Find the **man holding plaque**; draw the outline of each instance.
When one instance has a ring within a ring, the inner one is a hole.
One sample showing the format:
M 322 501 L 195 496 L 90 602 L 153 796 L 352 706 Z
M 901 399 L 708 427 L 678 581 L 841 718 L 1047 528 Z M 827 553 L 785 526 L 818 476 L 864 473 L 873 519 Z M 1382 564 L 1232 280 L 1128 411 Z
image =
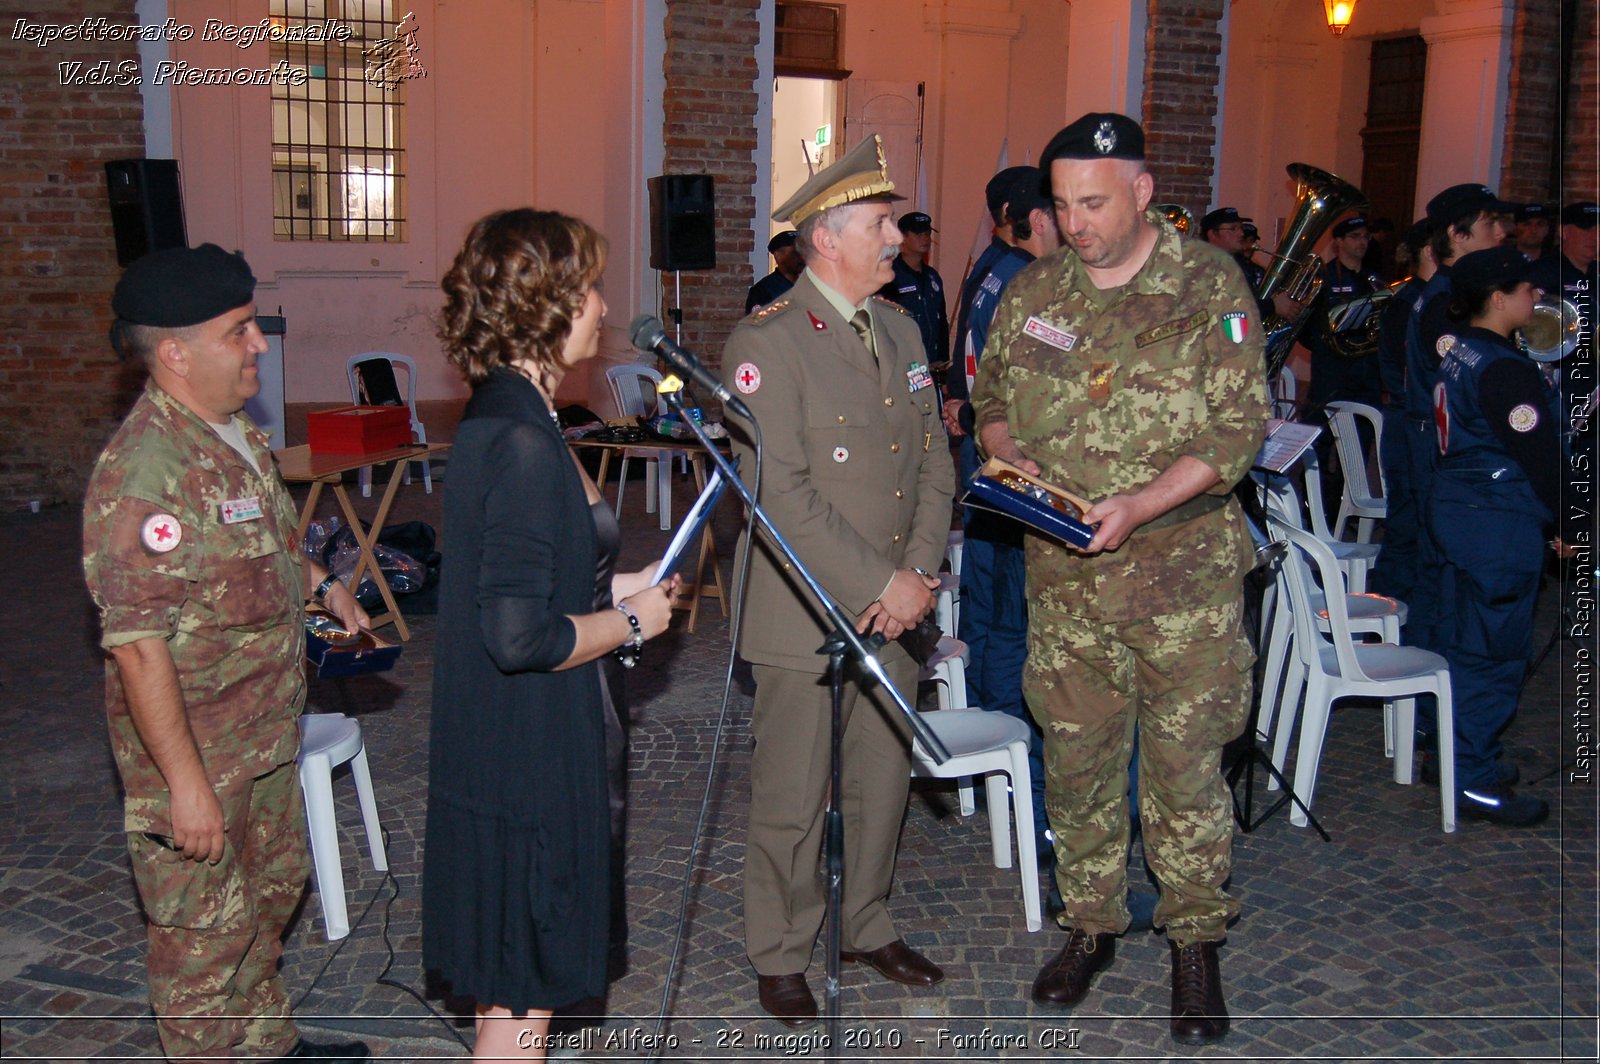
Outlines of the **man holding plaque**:
M 101 619 L 110 743 L 124 790 L 124 831 L 147 930 L 148 991 L 164 1053 L 171 1060 L 311 1058 L 367 1061 L 365 1042 L 318 1044 L 299 1038 L 281 973 L 282 938 L 304 892 L 309 868 L 297 767 L 298 718 L 305 701 L 303 602 L 314 597 L 353 631 L 370 621 L 347 587 L 304 554 L 296 534 L 296 508 L 273 463 L 267 437 L 241 410 L 260 389 L 257 360 L 268 348 L 255 319 L 255 277 L 241 255 L 208 245 L 155 251 L 131 264 L 112 294 L 114 347 L 149 373 L 144 391 L 101 455 L 85 492 L 83 533 L 85 578 Z
M 953 472 L 930 367 L 919 330 L 902 307 L 873 295 L 889 278 L 902 234 L 891 219 L 892 190 L 875 134 L 805 183 L 772 217 L 795 224 L 806 269 L 788 293 L 736 326 L 722 359 L 727 385 L 741 394 L 764 431 L 761 506 L 795 551 L 863 632 L 880 632 L 892 640 L 930 612 L 950 522 Z M 737 622 L 742 655 L 753 664 L 758 687 L 752 717 L 751 799 L 744 871 L 745 937 L 762 1008 L 791 1027 L 812 1023 L 818 1010 L 805 976 L 824 914 L 826 892 L 817 871 L 829 772 L 830 692 L 819 647 L 830 630 L 788 562 L 764 540 L 757 543 Z M 841 922 L 842 956 L 899 983 L 927 988 L 944 978 L 940 968 L 901 941 L 885 906 L 909 784 L 909 725 L 879 688 L 865 695 L 851 676 L 846 679 L 842 709 L 844 876 Z M 879 655 L 896 689 L 914 699 L 917 666 L 902 647 L 891 641 Z M 753 435 L 743 419 L 729 417 L 733 451 L 753 470 Z
M 1097 531 L 1082 552 L 1032 535 L 1026 543 L 1030 633 L 1023 691 L 1044 731 L 1048 800 L 1068 939 L 1033 984 L 1036 1002 L 1072 1007 L 1085 997 L 1093 976 L 1112 962 L 1116 937 L 1127 928 L 1128 768 L 1135 726 L 1140 744 L 1139 802 L 1146 856 L 1162 887 L 1153 922 L 1167 931 L 1172 963 L 1171 1034 L 1185 1044 L 1213 1044 L 1229 1030 L 1216 952 L 1240 906 L 1222 889 L 1231 867 L 1231 805 L 1220 771 L 1220 748 L 1241 731 L 1248 713 L 1253 656 L 1242 630 L 1242 578 L 1252 565 L 1252 543 L 1231 487 L 1245 474 L 1262 440 L 1267 411 L 1257 304 L 1228 254 L 1201 241 L 1185 240 L 1149 205 L 1153 190 L 1139 125 L 1121 114 L 1088 114 L 1056 134 L 1041 156 L 1060 230 L 1072 253 L 1044 258 L 1018 274 L 1002 295 L 972 396 L 982 450 L 1094 502 L 1084 517 Z

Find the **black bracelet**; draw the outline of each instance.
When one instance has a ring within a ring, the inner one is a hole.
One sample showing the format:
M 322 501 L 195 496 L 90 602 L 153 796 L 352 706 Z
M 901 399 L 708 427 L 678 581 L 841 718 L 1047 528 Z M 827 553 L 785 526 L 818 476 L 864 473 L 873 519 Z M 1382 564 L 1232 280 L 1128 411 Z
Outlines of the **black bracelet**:
M 317 585 L 312 598 L 319 603 L 324 603 L 327 595 L 339 581 L 339 577 L 331 572 Z
M 631 627 L 631 636 L 613 652 L 625 668 L 633 668 L 637 663 L 644 644 L 644 635 L 637 616 L 626 605 L 618 604 L 612 608 L 623 614 Z

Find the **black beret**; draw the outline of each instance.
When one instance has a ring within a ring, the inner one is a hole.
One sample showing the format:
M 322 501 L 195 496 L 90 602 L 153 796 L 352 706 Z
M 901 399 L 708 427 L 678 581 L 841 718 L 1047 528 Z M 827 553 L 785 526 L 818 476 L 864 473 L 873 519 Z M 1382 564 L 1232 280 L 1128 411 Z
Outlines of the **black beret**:
M 1094 112 L 1083 116 L 1057 133 L 1049 142 L 1041 155 L 1039 167 L 1046 171 L 1057 159 L 1095 159 L 1108 158 L 1141 161 L 1145 158 L 1144 132 L 1136 121 L 1122 114 Z
M 1517 248 L 1501 246 L 1472 252 L 1460 258 L 1451 268 L 1450 277 L 1452 287 L 1458 290 L 1483 291 L 1515 284 L 1528 279 L 1535 266 Z
M 179 328 L 196 325 L 253 302 L 256 280 L 241 253 L 229 253 L 209 242 L 196 248 L 170 248 L 151 252 L 130 265 L 114 289 L 111 306 L 118 320 L 137 325 Z

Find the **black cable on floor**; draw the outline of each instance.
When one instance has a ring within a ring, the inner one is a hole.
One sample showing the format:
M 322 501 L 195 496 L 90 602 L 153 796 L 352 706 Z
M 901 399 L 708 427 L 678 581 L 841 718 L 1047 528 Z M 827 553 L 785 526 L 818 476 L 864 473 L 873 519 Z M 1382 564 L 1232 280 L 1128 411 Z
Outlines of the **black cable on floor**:
M 389 936 L 392 908 L 400 893 L 398 882 L 392 871 L 385 869 L 383 880 L 372 892 L 366 905 L 351 926 L 349 935 L 341 939 L 305 990 L 293 1003 L 292 1010 L 297 1012 L 350 939 L 363 924 L 385 886 L 393 889 L 384 907 L 381 938 L 387 954 L 386 963 L 374 981 L 375 985 L 385 986 L 402 991 L 416 1000 L 470 1053 L 473 1048 L 462 1036 L 451 1019 L 444 1016 L 427 1001 L 423 994 L 404 983 L 387 977 L 396 960 L 395 951 Z M 390 834 L 387 828 L 381 828 L 385 853 L 390 849 Z

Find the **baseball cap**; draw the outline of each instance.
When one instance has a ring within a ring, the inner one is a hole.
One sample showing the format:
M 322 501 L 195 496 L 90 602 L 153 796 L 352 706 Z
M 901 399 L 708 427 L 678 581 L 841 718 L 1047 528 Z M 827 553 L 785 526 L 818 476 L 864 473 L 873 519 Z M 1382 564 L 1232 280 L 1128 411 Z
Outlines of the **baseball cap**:
M 1515 221 L 1522 222 L 1537 219 L 1548 219 L 1551 213 L 1547 205 L 1542 203 L 1528 203 L 1519 206 L 1515 213 Z
M 767 245 L 768 254 L 775 254 L 782 249 L 795 246 L 797 235 L 796 230 L 786 230 L 772 236 Z
M 1365 217 L 1360 215 L 1356 215 L 1345 219 L 1334 226 L 1331 235 L 1336 238 L 1342 238 L 1354 230 L 1368 228 L 1368 223 Z
M 1460 258 L 1451 269 L 1451 284 L 1455 289 L 1481 291 L 1526 280 L 1534 271 L 1534 265 L 1517 248 L 1501 246 L 1472 252 Z
M 1426 209 L 1429 220 L 1436 226 L 1446 226 L 1482 212 L 1510 212 L 1516 210 L 1516 205 L 1501 200 L 1484 184 L 1466 183 L 1452 186 L 1440 192 L 1429 201 Z
M 1207 213 L 1202 220 L 1200 229 L 1202 236 L 1226 224 L 1244 224 L 1251 223 L 1253 219 L 1241 216 L 1236 207 L 1222 207 Z
M 1561 212 L 1561 221 L 1563 225 L 1571 225 L 1586 230 L 1594 228 L 1600 219 L 1600 206 L 1591 201 L 1582 201 L 1566 205 Z
M 933 227 L 930 215 L 919 211 L 913 211 L 902 215 L 897 222 L 898 228 L 903 232 L 913 232 L 924 233 L 938 231 Z

